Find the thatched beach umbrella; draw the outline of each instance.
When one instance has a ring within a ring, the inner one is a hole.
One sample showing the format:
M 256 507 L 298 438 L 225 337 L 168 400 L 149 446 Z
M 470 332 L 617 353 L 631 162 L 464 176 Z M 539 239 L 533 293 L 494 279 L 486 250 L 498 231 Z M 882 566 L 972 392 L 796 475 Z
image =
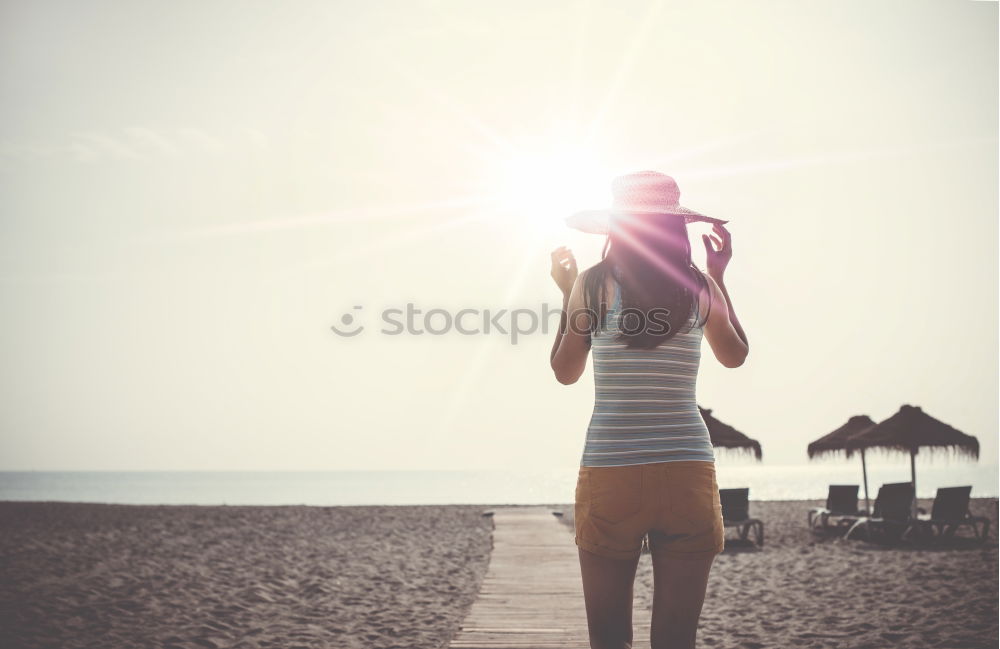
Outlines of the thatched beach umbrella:
M 978 460 L 979 452 L 978 440 L 926 414 L 918 407 L 903 405 L 898 412 L 889 418 L 847 439 L 845 451 L 849 457 L 854 452 L 874 448 L 890 451 L 909 452 L 911 461 L 911 481 L 916 495 L 915 458 L 920 448 L 926 448 L 932 451 L 941 450 L 945 452 L 953 451 L 959 455 Z M 911 512 L 916 513 L 916 500 L 914 495 Z
M 742 451 L 751 452 L 759 462 L 762 458 L 762 451 L 760 443 L 748 437 L 731 426 L 720 421 L 711 415 L 712 410 L 703 408 L 699 405 L 699 410 L 708 429 L 713 446 Z
M 847 423 L 808 445 L 807 451 L 810 459 L 825 455 L 836 454 L 847 451 L 847 443 L 848 439 L 874 426 L 875 422 L 869 417 L 865 415 L 858 415 L 850 418 Z M 870 504 L 865 455 L 865 451 L 862 447 L 860 451 L 862 463 L 866 511 L 871 512 Z

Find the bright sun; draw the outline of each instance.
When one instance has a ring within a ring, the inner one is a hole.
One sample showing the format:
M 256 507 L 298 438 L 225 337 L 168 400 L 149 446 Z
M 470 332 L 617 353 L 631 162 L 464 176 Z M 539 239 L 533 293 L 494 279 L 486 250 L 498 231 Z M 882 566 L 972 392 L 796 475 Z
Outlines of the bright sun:
M 498 189 L 502 209 L 512 217 L 524 219 L 534 227 L 547 231 L 565 227 L 564 219 L 576 210 L 595 209 L 610 205 L 612 175 L 587 152 L 567 150 L 536 152 L 523 152 L 512 156 L 503 162 L 498 174 Z

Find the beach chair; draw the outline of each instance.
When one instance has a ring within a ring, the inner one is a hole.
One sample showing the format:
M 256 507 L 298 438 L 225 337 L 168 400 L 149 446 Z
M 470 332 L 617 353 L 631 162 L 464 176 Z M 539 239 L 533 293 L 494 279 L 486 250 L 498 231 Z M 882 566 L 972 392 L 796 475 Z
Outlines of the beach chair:
M 736 527 L 741 541 L 746 541 L 750 532 L 754 533 L 754 541 L 757 546 L 762 546 L 764 539 L 764 528 L 762 520 L 749 517 L 749 488 L 738 488 L 734 489 L 719 489 L 723 517 L 724 527 Z
M 881 486 L 874 503 L 872 516 L 860 516 L 843 537 L 848 540 L 856 532 L 864 530 L 869 541 L 872 537 L 872 531 L 880 532 L 887 540 L 900 540 L 912 529 L 914 520 L 911 516 L 911 509 L 914 496 L 914 488 L 911 482 L 903 483 L 888 483 Z
M 825 508 L 811 508 L 808 513 L 808 523 L 810 528 L 818 525 L 825 529 L 829 527 L 829 519 L 835 519 L 838 525 L 854 524 L 860 516 L 865 516 L 869 513 L 858 508 L 858 485 L 830 485 Z
M 970 513 L 969 508 L 972 486 L 967 486 L 938 488 L 929 517 L 925 510 L 920 509 L 915 523 L 921 530 L 939 539 L 950 539 L 961 526 L 970 526 L 976 538 L 985 541 L 988 537 L 990 522 L 989 517 L 974 516 Z

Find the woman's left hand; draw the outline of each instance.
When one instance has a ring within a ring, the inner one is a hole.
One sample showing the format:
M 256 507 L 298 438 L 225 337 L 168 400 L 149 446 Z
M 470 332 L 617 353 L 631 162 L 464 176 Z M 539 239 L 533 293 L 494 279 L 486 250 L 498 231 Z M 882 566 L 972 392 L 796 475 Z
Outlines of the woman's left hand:
M 569 295 L 576 280 L 578 273 L 576 261 L 571 251 L 563 245 L 553 251 L 551 255 L 552 264 L 551 269 L 551 276 L 565 296 Z
M 728 230 L 722 224 L 713 224 L 714 235 L 701 235 L 706 249 L 706 262 L 708 274 L 712 276 L 716 281 L 721 281 L 732 256 L 732 238 Z

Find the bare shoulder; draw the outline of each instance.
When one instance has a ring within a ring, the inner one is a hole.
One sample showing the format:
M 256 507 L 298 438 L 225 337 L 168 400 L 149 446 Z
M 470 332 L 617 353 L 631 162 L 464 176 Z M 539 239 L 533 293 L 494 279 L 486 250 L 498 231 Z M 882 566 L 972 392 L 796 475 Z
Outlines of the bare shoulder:
M 698 269 L 705 281 L 705 286 L 700 289 L 703 294 L 706 290 L 712 293 L 712 295 L 721 295 L 721 289 L 719 288 L 717 283 L 711 275 L 704 271 Z
M 700 317 L 703 320 L 710 316 L 712 305 L 717 303 L 722 297 L 721 291 L 712 277 L 707 273 L 696 267 L 696 269 L 702 276 L 704 280 L 704 284 L 699 286 L 698 296 Z
M 569 300 L 570 311 L 573 311 L 583 306 L 585 299 L 585 282 L 592 267 L 588 267 L 578 273 L 573 285 Z

